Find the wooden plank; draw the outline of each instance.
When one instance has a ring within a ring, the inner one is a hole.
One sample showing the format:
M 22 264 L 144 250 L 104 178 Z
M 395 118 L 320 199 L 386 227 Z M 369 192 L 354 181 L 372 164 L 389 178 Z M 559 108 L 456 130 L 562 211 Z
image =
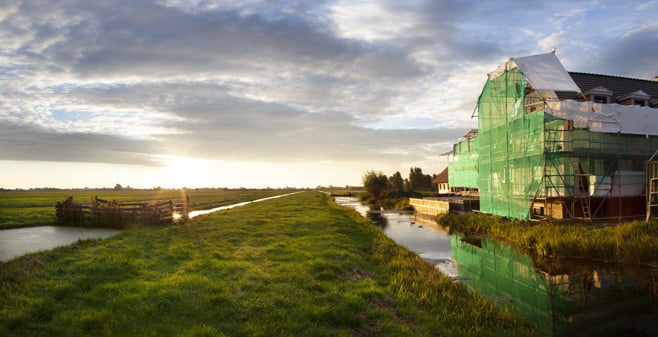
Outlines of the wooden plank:
M 163 202 L 157 203 L 153 205 L 154 207 L 169 206 L 170 204 L 170 202 L 168 201 Z

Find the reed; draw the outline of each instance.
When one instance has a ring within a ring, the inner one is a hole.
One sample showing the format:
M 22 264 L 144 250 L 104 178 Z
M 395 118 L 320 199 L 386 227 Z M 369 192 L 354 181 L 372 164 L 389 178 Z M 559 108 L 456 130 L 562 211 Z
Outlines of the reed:
M 519 248 L 532 255 L 540 257 L 580 258 L 613 262 L 658 265 L 658 224 L 655 220 L 648 223 L 637 221 L 614 225 L 602 225 L 583 223 L 545 223 L 516 221 L 483 214 L 471 214 L 467 215 L 447 214 L 437 218 L 437 222 L 441 225 L 447 227 L 453 232 L 459 232 L 466 235 L 491 236 L 505 241 Z

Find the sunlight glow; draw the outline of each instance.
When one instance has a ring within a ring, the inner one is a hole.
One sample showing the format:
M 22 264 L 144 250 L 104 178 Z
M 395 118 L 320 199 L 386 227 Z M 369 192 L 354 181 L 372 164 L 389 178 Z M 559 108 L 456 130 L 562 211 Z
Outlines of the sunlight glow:
M 195 158 L 175 156 L 162 156 L 162 161 L 164 162 L 164 166 L 161 170 L 160 178 L 163 185 L 177 187 L 182 187 L 190 184 L 189 183 L 197 178 L 195 172 L 203 167 L 204 160 Z

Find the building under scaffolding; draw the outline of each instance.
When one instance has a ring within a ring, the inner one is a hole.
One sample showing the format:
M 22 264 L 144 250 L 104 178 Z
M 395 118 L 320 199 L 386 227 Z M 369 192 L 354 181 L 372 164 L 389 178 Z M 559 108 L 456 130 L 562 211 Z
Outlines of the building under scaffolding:
M 658 183 L 646 183 L 658 181 L 658 165 L 647 171 L 649 160 L 658 148 L 658 81 L 651 81 L 610 76 L 567 72 L 553 53 L 511 59 L 490 74 L 478 101 L 478 135 L 455 145 L 453 161 L 449 166 L 449 183 L 451 187 L 479 188 L 480 212 L 524 220 L 533 219 L 553 220 L 581 218 L 592 219 L 637 217 L 652 213 L 653 205 L 646 213 L 647 205 L 658 204 L 653 196 L 658 194 Z

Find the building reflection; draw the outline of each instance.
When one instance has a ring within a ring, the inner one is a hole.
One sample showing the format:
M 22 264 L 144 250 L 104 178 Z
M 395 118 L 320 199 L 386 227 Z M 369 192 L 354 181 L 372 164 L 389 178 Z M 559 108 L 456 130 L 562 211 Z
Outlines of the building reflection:
M 509 309 L 517 312 L 522 316 L 537 325 L 545 336 L 658 336 L 658 296 L 656 292 L 657 270 L 646 267 L 632 267 L 588 262 L 571 262 L 540 261 L 536 263 L 529 257 L 518 252 L 508 245 L 502 244 L 492 239 L 466 239 L 457 235 L 452 235 L 451 242 L 453 261 L 458 270 L 460 280 L 473 290 Z

